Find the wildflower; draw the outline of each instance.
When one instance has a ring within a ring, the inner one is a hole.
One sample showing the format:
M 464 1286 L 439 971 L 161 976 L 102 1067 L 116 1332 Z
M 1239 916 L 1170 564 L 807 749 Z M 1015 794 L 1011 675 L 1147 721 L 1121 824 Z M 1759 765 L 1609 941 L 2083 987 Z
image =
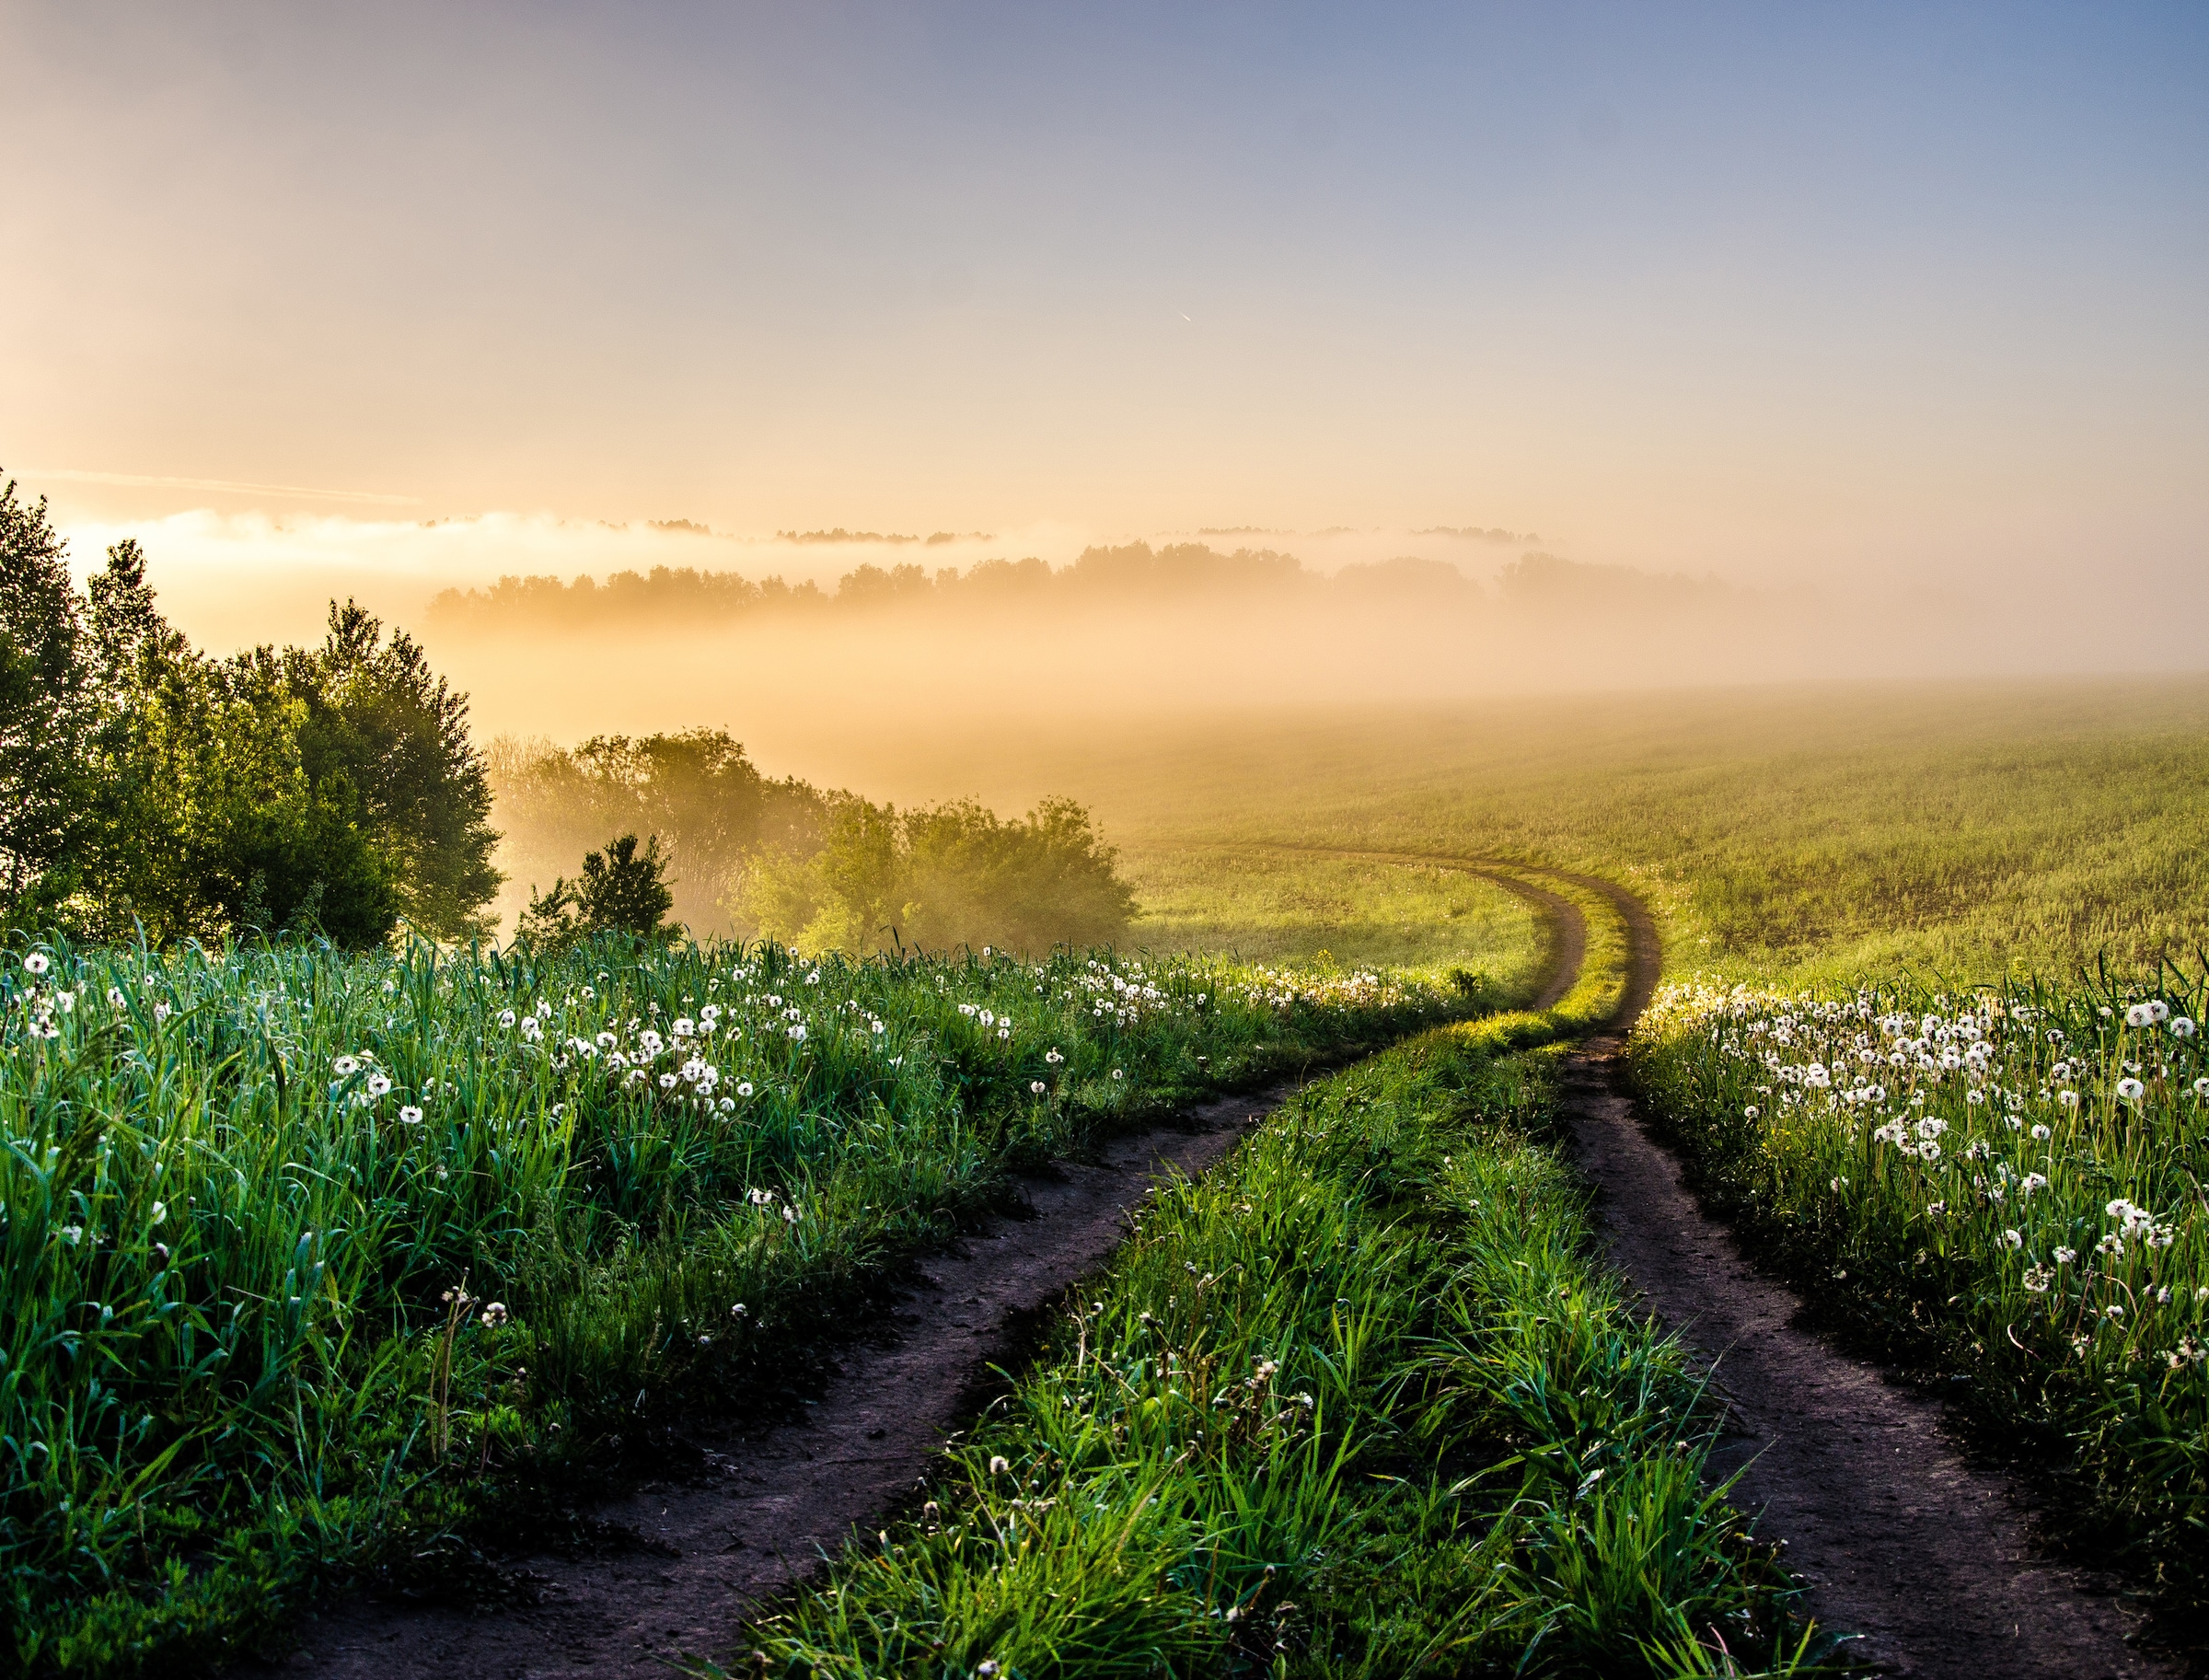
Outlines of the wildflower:
M 2069 1265 L 2076 1260 L 2076 1251 L 2071 1247 L 2059 1246 L 2053 1252 L 2055 1259 L 2059 1265 Z
M 2119 1081 L 2116 1089 L 2120 1097 L 2127 1101 L 2137 1101 L 2145 1095 L 2145 1085 L 2139 1079 L 2127 1077 Z
M 387 1075 L 379 1072 L 370 1075 L 366 1083 L 366 1090 L 371 1096 L 379 1097 L 388 1093 L 392 1088 L 393 1083 Z
M 2023 1286 L 2030 1293 L 2046 1293 L 2056 1276 L 2054 1271 L 2046 1266 L 2036 1264 L 2028 1268 L 2022 1278 Z
M 399 1118 L 401 1123 L 410 1126 L 422 1124 L 424 1117 L 422 1108 L 416 1106 L 402 1106 L 399 1111 Z
M 793 1041 L 804 1041 L 807 1036 L 807 1029 L 803 1023 L 792 1025 L 788 1029 L 788 1037 Z
M 483 1327 L 489 1328 L 497 1328 L 504 1326 L 508 1319 L 508 1310 L 503 1303 L 493 1301 L 486 1303 L 480 1320 Z
M 993 1455 L 989 1462 L 989 1472 L 991 1476 L 1006 1473 L 1011 1469 L 1010 1460 L 1001 1455 Z
M 665 1072 L 659 1075 L 658 1083 L 663 1090 L 671 1090 L 679 1083 L 677 1074 L 671 1072 Z
M 110 987 L 106 992 L 107 1000 L 110 1006 L 121 1007 L 125 1002 L 124 994 L 120 988 Z
M 736 1094 L 739 1097 L 749 1098 L 754 1093 L 754 1086 L 748 1082 L 739 1082 L 736 1088 Z
M 2064 1107 L 2077 1107 L 2080 1098 L 2075 1090 L 2065 1089 L 2058 1092 L 2056 1100 Z
M 2137 1028 L 2153 1025 L 2154 1017 L 2149 1005 L 2136 1002 L 2126 1010 L 2125 1018 L 2127 1025 Z
M 1945 1215 L 1946 1210 L 1945 1200 L 1937 1200 L 1927 1205 L 1927 1217 L 1939 1217 Z
M 2168 1287 L 2159 1287 L 2154 1294 L 2157 1304 L 2168 1304 L 2171 1298 L 2171 1290 Z
M 1750 1105 L 1743 1109 L 1744 1118 L 1754 1120 L 1759 1117 L 1759 1107 L 1754 1105 Z
M 350 1076 L 357 1072 L 360 1064 L 354 1057 L 348 1055 L 341 1055 L 336 1059 L 332 1065 L 334 1073 L 341 1078 Z
M 516 1024 L 517 1018 L 515 1012 L 511 1009 L 502 1011 L 498 1018 L 499 1024 L 503 1028 L 512 1029 Z
M 70 991 L 56 990 L 52 995 L 53 1004 L 65 1014 L 73 1013 L 75 1002 L 75 994 Z
M 1030 1086 L 1031 1094 L 1036 1095 L 1042 1095 L 1047 1088 L 1043 1081 L 1031 1081 Z
M 1116 1082 L 1124 1080 L 1125 1076 L 1123 1070 L 1116 1068 L 1111 1071 L 1110 1078 Z M 2204 1081 L 2203 1084 L 2209 1084 L 2209 1081 Z
M 2169 1023 L 2169 1030 L 2174 1037 L 2184 1038 L 2192 1037 L 2196 1030 L 2196 1023 L 2189 1017 L 2181 1015 L 2174 1018 Z
M 2052 1135 L 2050 1128 L 2043 1123 L 2035 1123 L 2030 1130 L 2030 1135 L 2035 1141 L 2046 1141 Z
M 739 1302 L 732 1307 L 732 1317 L 739 1320 L 747 1315 L 747 1308 L 746 1303 Z
M 34 978 L 44 976 L 50 969 L 50 960 L 44 953 L 33 951 L 23 957 L 23 968 Z
M 156 1200 L 152 1207 L 150 1223 L 156 1226 L 165 1222 L 167 1209 L 164 1202 Z
M 2114 1321 L 2122 1318 L 2124 1315 L 2124 1308 L 2119 1303 L 2111 1303 L 2103 1309 L 2104 1315 L 2109 1319 Z
M 2029 1196 L 2039 1189 L 2046 1188 L 2049 1181 L 2043 1175 L 2035 1172 L 2027 1174 L 2020 1183 L 2020 1192 L 2022 1196 Z
M 156 1002 L 154 1013 L 156 1023 L 165 1022 L 172 1014 L 172 1007 L 168 1002 Z
M 2023 1239 L 2020 1232 L 2015 1229 L 2005 1229 L 2002 1239 L 2005 1246 L 2014 1248 L 2021 1247 Z

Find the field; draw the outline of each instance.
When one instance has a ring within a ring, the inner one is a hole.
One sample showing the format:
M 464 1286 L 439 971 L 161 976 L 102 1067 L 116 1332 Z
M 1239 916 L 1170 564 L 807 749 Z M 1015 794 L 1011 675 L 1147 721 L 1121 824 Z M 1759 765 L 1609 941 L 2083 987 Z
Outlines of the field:
M 317 1585 L 393 1558 L 612 1452 L 619 1436 L 748 1373 L 786 1376 L 894 1261 L 987 1208 L 1009 1170 L 1210 1090 L 1302 1069 L 1445 1018 L 1457 1006 L 1434 989 L 1359 969 L 1288 972 L 1196 959 L 803 960 L 777 946 L 633 947 L 617 941 L 555 958 L 345 955 L 302 944 L 164 955 L 45 944 L 11 953 L 1 987 L 7 1334 L 0 1433 L 11 1445 L 4 1531 L 15 1659 L 32 1670 L 121 1674 L 214 1656 L 267 1629 Z
M 2192 1622 L 2203 1615 L 2209 1556 L 2202 1539 L 2209 1500 L 2209 1222 L 2199 1176 L 2209 1130 L 2209 1069 L 2197 1027 L 2209 997 L 2200 974 L 2091 990 L 2028 985 L 1951 994 L 1912 983 L 1811 994 L 1682 986 L 1664 992 L 1636 1030 L 1638 1083 L 1714 1196 L 1755 1231 L 1769 1262 L 1791 1271 L 1828 1320 L 1891 1357 L 1964 1389 L 1989 1441 L 2032 1462 L 2076 1526 L 2156 1586 L 2169 1610 Z
M 1655 910 L 1672 981 L 1631 1044 L 1637 1084 L 1709 1194 L 1855 1344 L 1950 1385 L 1982 1432 L 2180 1626 L 2203 1603 L 2209 1267 L 2202 1250 L 2199 944 L 2209 944 L 2209 689 L 2173 684 L 1645 698 L 1317 721 L 1218 717 L 1164 726 L 1138 750 L 997 737 L 899 759 L 899 773 L 1009 805 L 1058 790 L 1092 801 L 1143 908 L 1122 953 L 850 959 L 774 945 L 599 945 L 559 958 L 409 950 L 352 956 L 298 941 L 155 952 L 17 941 L 0 981 L 7 1281 L 5 1528 L 11 1650 L 31 1674 L 166 1673 L 284 1639 L 302 1608 L 352 1581 L 407 1584 L 569 1516 L 568 1490 L 638 1474 L 636 1454 L 698 1408 L 786 1405 L 908 1261 L 1002 1207 L 1010 1177 L 1197 1100 L 1377 1054 L 1298 1094 L 1227 1165 L 1160 1199 L 930 1486 L 746 1636 L 779 1673 L 1451 1672 L 1787 1673 L 1829 1653 L 1764 1541 L 1700 1474 L 1715 1426 L 1694 1351 L 1635 1319 L 1629 1281 L 1604 1266 L 1563 1138 L 1557 1068 L 1620 995 L 1626 935 L 1604 900 L 1539 869 L 1574 868 L 1625 885 Z M 1546 1014 L 1495 1013 L 1536 992 L 1565 947 L 1530 887 L 1564 891 L 1587 921 L 1579 987 Z M 873 745 L 829 771 L 902 799 Z
M 1156 1199 L 1109 1274 L 1081 1292 L 1035 1370 L 942 1469 L 918 1516 L 851 1547 L 823 1583 L 756 1630 L 769 1672 L 827 1676 L 1198 1673 L 1382 1676 L 1416 1673 L 1795 1673 L 1816 1635 L 1792 1619 L 1787 1577 L 1700 1473 L 1714 1418 L 1683 1351 L 1628 1311 L 1618 1278 L 1594 1262 L 1584 1200 L 1553 1135 L 1549 1042 L 1605 1018 L 1621 980 L 1615 938 L 1556 1011 L 1443 1028 L 1305 1090 L 1225 1167 Z
M 1660 917 L 1669 970 L 1787 984 L 1909 970 L 1974 979 L 2064 971 L 2102 956 L 2127 967 L 2209 947 L 2209 684 L 2178 679 L 1716 689 L 1306 714 L 1256 712 L 979 736 L 750 733 L 763 761 L 802 763 L 896 795 L 958 787 L 1014 808 L 1053 789 L 1085 799 L 1123 852 L 1139 898 L 1159 904 L 1159 930 L 1191 928 L 1213 949 L 1281 936 L 1271 905 L 1205 924 L 1186 908 L 1191 881 L 1232 885 L 1256 848 L 1274 868 L 1309 848 L 1526 858 L 1606 874 L 1634 886 Z M 1337 933 L 1314 910 L 1305 940 L 1354 960 L 1397 939 L 1390 918 L 1353 915 Z M 1314 905 L 1326 901 L 1336 864 L 1314 858 L 1302 875 Z M 1304 896 L 1291 874 L 1278 879 L 1277 903 Z

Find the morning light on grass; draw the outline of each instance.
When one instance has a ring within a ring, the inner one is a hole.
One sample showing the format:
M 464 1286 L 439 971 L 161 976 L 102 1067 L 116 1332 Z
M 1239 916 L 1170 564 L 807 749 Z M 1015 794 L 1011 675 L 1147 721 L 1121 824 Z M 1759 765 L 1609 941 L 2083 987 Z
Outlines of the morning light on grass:
M 1828 10 L 847 7 L 271 9 L 10 10 L 8 378 L 0 382 L 0 1673 L 35 1680 L 659 1676 L 966 1680 L 2192 1675 L 2209 1649 L 2209 22 L 2197 8 Z

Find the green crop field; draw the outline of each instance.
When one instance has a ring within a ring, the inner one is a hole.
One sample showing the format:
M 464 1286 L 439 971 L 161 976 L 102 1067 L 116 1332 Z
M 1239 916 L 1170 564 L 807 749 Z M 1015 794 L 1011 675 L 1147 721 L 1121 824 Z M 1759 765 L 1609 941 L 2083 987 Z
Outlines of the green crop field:
M 1120 736 L 1105 730 L 814 744 L 815 754 L 883 787 L 969 788 L 1006 804 L 1058 788 L 1088 801 L 1123 853 L 1151 928 L 1197 931 L 1212 945 L 1261 944 L 1309 914 L 1304 942 L 1355 959 L 1371 946 L 1418 955 L 1392 915 L 1332 905 L 1341 863 L 1295 853 L 1310 848 L 1527 858 L 1606 874 L 1634 886 L 1661 918 L 1670 970 L 1789 981 L 1914 969 L 1979 978 L 2064 969 L 2104 956 L 2131 967 L 2209 947 L 2209 684 L 2193 679 L 1721 689 L 1289 715 L 1263 713 L 1158 720 Z M 1407 880 L 1371 900 L 1377 906 L 1416 890 Z

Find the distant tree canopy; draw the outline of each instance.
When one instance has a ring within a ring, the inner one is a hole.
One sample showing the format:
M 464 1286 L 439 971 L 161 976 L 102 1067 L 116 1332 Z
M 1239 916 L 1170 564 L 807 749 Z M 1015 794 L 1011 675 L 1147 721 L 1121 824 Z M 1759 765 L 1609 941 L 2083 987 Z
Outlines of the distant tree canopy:
M 1070 565 L 1055 569 L 1039 558 L 985 560 L 967 568 L 863 564 L 844 574 L 833 592 L 772 576 L 754 581 L 734 573 L 656 566 L 648 574 L 622 571 L 607 579 L 507 576 L 482 589 L 446 589 L 429 604 L 429 621 L 445 629 L 481 631 L 687 623 L 768 613 L 851 614 L 924 611 L 958 612 L 1123 606 L 1141 609 L 1174 603 L 1365 599 L 1399 593 L 1431 602 L 1441 590 L 1470 605 L 1485 592 L 1451 565 L 1410 557 L 1348 568 L 1333 578 L 1307 570 L 1294 556 L 1267 550 L 1219 551 L 1201 542 L 1153 547 L 1140 543 L 1089 549 Z
M 1025 817 L 1006 821 L 970 800 L 901 812 L 850 793 L 762 776 L 727 731 L 700 729 L 672 735 L 595 737 L 572 749 L 502 739 L 489 752 L 512 873 L 533 891 L 522 924 L 543 937 L 567 928 L 624 925 L 584 910 L 584 884 L 563 880 L 576 858 L 608 834 L 646 835 L 678 921 L 696 932 L 722 931 L 862 951 L 901 943 L 932 949 L 990 943 L 1019 950 L 1111 941 L 1126 932 L 1135 903 L 1084 809 L 1068 800 L 1046 800 Z
M 0 488 L 0 913 L 14 926 L 57 926 L 94 937 L 121 937 L 141 924 L 154 940 L 214 936 L 238 927 L 311 930 L 354 946 L 386 940 L 403 917 L 425 933 L 455 939 L 488 928 L 481 911 L 498 886 L 485 767 L 468 739 L 466 701 L 432 672 L 419 645 L 351 605 L 331 608 L 328 635 L 318 649 L 259 649 L 221 661 L 198 653 L 160 617 L 137 544 L 119 543 L 79 595 L 43 504 L 22 504 L 12 481 Z

